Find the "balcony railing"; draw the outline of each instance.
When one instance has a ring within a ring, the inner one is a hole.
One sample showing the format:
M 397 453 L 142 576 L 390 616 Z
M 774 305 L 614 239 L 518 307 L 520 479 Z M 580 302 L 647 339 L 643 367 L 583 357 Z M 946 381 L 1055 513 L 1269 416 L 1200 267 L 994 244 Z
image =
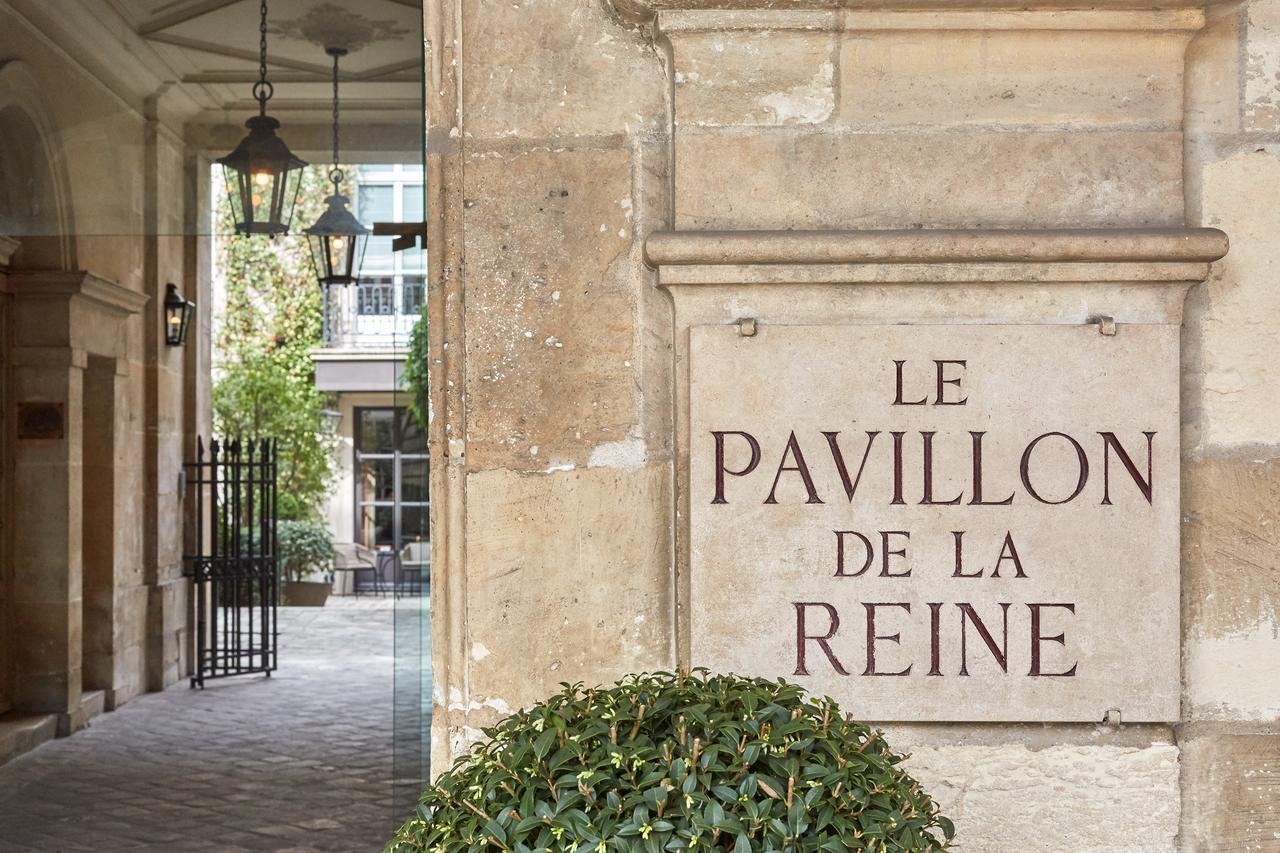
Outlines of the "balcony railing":
M 355 286 L 329 288 L 325 295 L 323 338 L 325 347 L 347 349 L 385 349 L 405 346 L 411 331 L 418 319 L 424 292 L 424 284 L 421 276 L 368 277 Z

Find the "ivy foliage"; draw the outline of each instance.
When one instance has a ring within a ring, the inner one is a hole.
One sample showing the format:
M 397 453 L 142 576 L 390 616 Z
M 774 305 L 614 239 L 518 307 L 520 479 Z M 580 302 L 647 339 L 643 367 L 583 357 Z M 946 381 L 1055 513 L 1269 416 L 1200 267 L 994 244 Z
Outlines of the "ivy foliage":
M 428 432 L 429 391 L 428 386 L 428 336 L 427 303 L 424 299 L 419 317 L 410 333 L 402 378 L 402 382 L 408 396 L 407 407 L 424 434 Z
M 443 853 L 493 851 L 563 851 L 639 853 L 662 851 L 935 851 L 947 848 L 955 830 L 920 786 L 899 766 L 904 757 L 892 752 L 878 732 L 845 717 L 831 699 L 808 699 L 796 684 L 694 672 L 634 675 L 609 688 L 591 689 L 565 684 L 559 694 L 502 722 L 423 794 L 417 811 L 386 848 L 387 853 Z
M 272 239 L 262 236 L 236 236 L 226 193 L 221 193 L 218 217 L 217 268 L 225 287 L 225 301 L 214 357 L 213 415 L 216 432 L 225 437 L 246 439 L 275 438 L 278 447 L 280 516 L 285 519 L 315 518 L 321 510 L 332 483 L 336 441 L 323 416 L 329 397 L 315 388 L 311 351 L 322 343 L 323 298 L 315 277 L 302 228 L 318 217 L 330 188 L 322 172 L 313 167 L 304 171 L 292 235 Z

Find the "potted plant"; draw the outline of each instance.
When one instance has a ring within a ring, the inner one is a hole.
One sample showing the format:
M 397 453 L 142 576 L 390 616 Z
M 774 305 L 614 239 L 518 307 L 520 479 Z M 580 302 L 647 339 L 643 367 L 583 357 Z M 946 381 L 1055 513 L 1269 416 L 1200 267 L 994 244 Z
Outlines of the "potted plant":
M 423 794 L 417 812 L 388 844 L 387 853 L 453 853 L 457 851 L 557 851 L 641 853 L 652 851 L 938 851 L 948 848 L 955 830 L 920 786 L 899 766 L 904 757 L 891 751 L 879 732 L 846 718 L 831 699 L 807 699 L 802 688 L 785 682 L 698 673 L 634 675 L 611 687 L 595 689 L 565 684 L 561 693 L 500 723 Z
M 283 591 L 285 604 L 289 606 L 324 606 L 331 591 L 331 583 L 323 579 L 323 574 L 330 566 L 333 554 L 333 547 L 327 528 L 318 522 L 307 520 L 279 521 L 277 531 L 281 571 L 285 581 Z M 312 579 L 316 573 L 321 573 L 321 580 Z

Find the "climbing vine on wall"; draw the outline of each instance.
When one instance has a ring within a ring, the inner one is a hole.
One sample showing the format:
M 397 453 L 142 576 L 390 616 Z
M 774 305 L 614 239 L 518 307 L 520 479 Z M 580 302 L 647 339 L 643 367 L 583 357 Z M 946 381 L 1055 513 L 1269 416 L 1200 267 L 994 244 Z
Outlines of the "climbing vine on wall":
M 311 168 L 305 171 L 291 235 L 275 239 L 236 236 L 226 195 L 221 193 L 217 218 L 216 264 L 225 286 L 225 305 L 220 306 L 223 322 L 214 343 L 213 414 L 217 433 L 229 437 L 271 437 L 278 440 L 280 516 L 287 519 L 315 518 L 320 512 L 333 481 L 336 439 L 324 416 L 328 396 L 315 388 L 315 370 L 309 353 L 322 342 L 323 295 L 316 283 L 302 229 L 319 215 L 330 188 L 321 170 Z
M 412 330 L 409 338 L 402 381 L 408 399 L 406 405 L 424 433 L 428 432 L 428 365 L 427 304 L 424 299 L 419 317 Z

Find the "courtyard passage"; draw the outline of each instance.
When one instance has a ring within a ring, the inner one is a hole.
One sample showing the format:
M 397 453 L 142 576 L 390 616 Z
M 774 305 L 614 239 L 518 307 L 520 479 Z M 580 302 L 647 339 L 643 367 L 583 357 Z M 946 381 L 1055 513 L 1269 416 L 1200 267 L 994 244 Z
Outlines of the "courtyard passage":
M 396 615 L 394 600 L 365 597 L 360 599 L 332 598 L 324 608 L 280 608 L 280 669 L 271 677 L 251 676 L 212 682 L 204 691 L 192 690 L 183 682 L 162 693 L 141 695 L 114 712 L 98 716 L 86 731 L 44 745 L 0 768 L 0 852 L 216 851 L 222 853 L 245 851 L 380 851 L 405 810 L 403 788 L 396 807 L 393 791 L 393 673 Z M 402 632 L 409 619 L 400 600 Z

